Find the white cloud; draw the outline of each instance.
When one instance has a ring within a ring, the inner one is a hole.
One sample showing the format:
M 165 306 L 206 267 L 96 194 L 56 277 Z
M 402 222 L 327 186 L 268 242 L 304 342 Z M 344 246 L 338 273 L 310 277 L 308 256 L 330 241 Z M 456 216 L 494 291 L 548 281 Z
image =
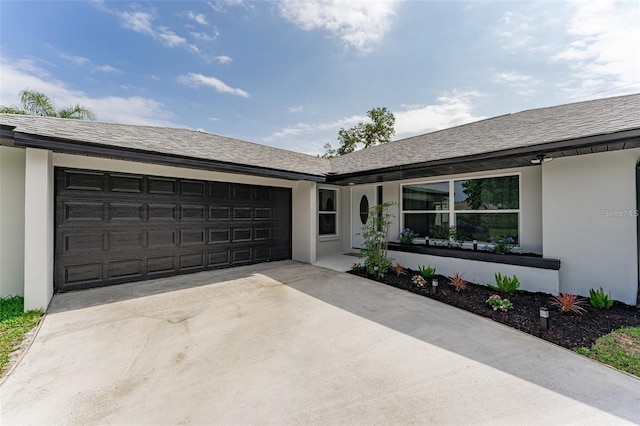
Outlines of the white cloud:
M 306 134 L 328 131 L 328 130 L 335 131 L 336 134 L 341 127 L 351 127 L 360 122 L 364 122 L 370 119 L 366 116 L 353 115 L 354 116 L 343 118 L 329 122 L 316 124 L 300 123 L 282 128 L 282 129 L 263 139 L 266 142 L 270 142 L 279 139 Z
M 477 116 L 472 113 L 474 108 L 473 99 L 484 96 L 484 94 L 474 91 L 454 91 L 438 98 L 438 103 L 436 104 L 421 106 L 415 106 L 412 108 L 394 113 L 396 120 L 395 125 L 396 139 L 408 137 L 448 128 L 483 119 L 483 116 Z
M 535 93 L 538 82 L 533 76 L 516 72 L 496 72 L 493 76 L 493 81 L 495 82 L 515 89 L 517 94 L 523 96 L 529 96 Z
M 208 4 L 213 10 L 219 13 L 226 13 L 229 7 L 235 7 L 242 6 L 246 8 L 252 8 L 253 6 L 247 3 L 243 0 L 220 0 L 216 1 L 209 1 Z
M 149 13 L 140 11 L 130 12 L 125 11 L 123 12 L 119 12 L 118 15 L 124 27 L 140 33 L 142 33 L 154 36 L 155 34 L 151 23 L 154 17 Z
M 83 57 L 64 53 L 61 53 L 60 56 L 62 58 L 76 64 L 77 65 L 84 65 L 90 62 L 88 58 Z
M 216 56 L 215 59 L 218 63 L 223 64 L 227 64 L 232 62 L 234 60 L 230 57 L 225 55 L 219 55 L 221 56 Z
M 91 65 L 91 61 L 91 60 L 85 57 L 69 54 L 64 52 L 59 55 L 61 58 L 79 66 L 83 66 L 90 65 L 91 71 L 96 72 L 100 72 L 119 73 L 123 71 L 112 66 L 107 64 L 103 65 Z
M 532 81 L 535 79 L 531 75 L 521 74 L 517 72 L 502 72 L 500 73 L 495 73 L 493 79 L 496 82 L 509 85 L 514 84 L 518 84 L 527 83 Z
M 634 92 L 640 89 L 640 58 L 636 41 L 640 40 L 640 26 L 638 22 L 639 10 L 637 1 L 573 1 L 574 13 L 566 30 L 573 40 L 552 57 L 554 61 L 569 63 L 572 70 L 572 79 L 560 85 L 572 97 L 583 97 L 606 92 L 610 95 Z
M 437 99 L 438 103 L 430 105 L 407 105 L 405 110 L 393 113 L 396 119 L 394 128 L 396 133 L 394 139 L 399 139 L 455 126 L 483 119 L 485 116 L 473 115 L 474 99 L 486 96 L 478 91 L 454 91 L 447 93 Z M 324 142 L 320 143 L 316 141 L 329 139 L 335 140 L 339 129 L 352 127 L 361 122 L 371 122 L 368 116 L 355 115 L 327 122 L 314 124 L 306 123 L 299 123 L 282 128 L 262 140 L 266 142 L 296 138 L 295 142 L 289 143 L 291 149 L 298 150 L 303 144 L 314 148 L 305 152 L 314 155 L 324 152 L 323 146 Z
M 199 48 L 193 44 L 189 44 L 185 38 L 177 34 L 168 28 L 163 26 L 155 27 L 153 26 L 154 17 L 151 13 L 139 10 L 135 11 L 120 11 L 112 12 L 103 7 L 102 10 L 106 10 L 107 12 L 114 13 L 119 17 L 120 21 L 124 27 L 139 33 L 148 35 L 169 47 L 183 46 L 195 53 L 200 54 Z
M 353 48 L 365 54 L 371 52 L 382 40 L 391 27 L 392 20 L 399 3 L 397 0 L 377 1 L 305 0 L 291 0 L 278 3 L 281 16 L 306 31 L 321 29 L 342 40 L 346 47 Z
M 288 107 L 288 111 L 291 113 L 294 113 L 303 112 L 303 106 L 301 105 L 297 105 L 299 106 L 294 106 Z
M 536 40 L 535 35 L 536 27 L 536 16 L 527 15 L 516 12 L 506 11 L 500 19 L 500 27 L 497 33 L 501 42 L 502 48 L 510 51 L 519 50 L 526 48 L 530 48 Z
M 98 65 L 92 66 L 92 70 L 94 71 L 112 73 L 118 73 L 122 72 L 122 71 L 110 65 L 106 64 L 104 65 Z
M 129 124 L 137 124 L 163 126 L 184 127 L 172 122 L 175 117 L 163 104 L 152 99 L 137 96 L 129 97 L 120 97 L 114 96 L 94 98 L 81 91 L 69 87 L 64 83 L 55 79 L 48 72 L 37 66 L 35 61 L 31 59 L 21 59 L 13 61 L 3 56 L 0 66 L 0 105 L 13 105 L 18 103 L 19 91 L 26 88 L 44 93 L 52 99 L 58 107 L 62 107 L 79 103 L 93 110 L 99 121 Z
M 186 75 L 182 75 L 178 77 L 178 82 L 185 85 L 193 87 L 206 86 L 210 87 L 220 93 L 227 93 L 243 97 L 248 98 L 249 94 L 245 91 L 241 89 L 232 87 L 214 77 L 205 76 L 198 73 L 190 73 Z
M 195 14 L 194 12 L 190 11 L 189 11 L 187 15 L 189 18 L 202 25 L 208 25 L 207 18 L 206 20 L 206 15 L 202 14 Z
M 218 38 L 220 34 L 218 30 L 214 26 L 213 30 L 213 34 L 211 35 L 205 32 L 191 32 L 190 35 L 197 40 L 201 41 L 205 41 L 209 42 L 214 41 Z
M 159 27 L 157 32 L 155 34 L 159 39 L 163 41 L 163 43 L 170 47 L 180 46 L 182 45 L 186 45 L 186 38 L 179 36 L 172 31 L 165 27 Z

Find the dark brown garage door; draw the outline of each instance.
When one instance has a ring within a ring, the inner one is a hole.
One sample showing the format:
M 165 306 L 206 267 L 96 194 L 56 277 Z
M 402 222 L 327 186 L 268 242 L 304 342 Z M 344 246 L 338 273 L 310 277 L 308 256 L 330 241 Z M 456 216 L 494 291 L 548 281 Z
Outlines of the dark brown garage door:
M 291 189 L 95 171 L 88 171 L 56 168 L 55 260 L 55 287 L 59 291 L 101 286 L 219 268 L 291 258 Z

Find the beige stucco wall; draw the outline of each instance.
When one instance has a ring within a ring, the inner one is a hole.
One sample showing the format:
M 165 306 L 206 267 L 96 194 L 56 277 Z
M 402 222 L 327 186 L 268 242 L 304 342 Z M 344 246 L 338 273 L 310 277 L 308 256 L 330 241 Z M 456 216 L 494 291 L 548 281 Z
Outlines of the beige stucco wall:
M 0 146 L 0 297 L 15 295 L 24 295 L 24 224 L 25 218 L 24 214 L 25 192 L 25 164 L 26 150 L 17 148 Z
M 298 181 L 293 189 L 292 214 L 292 228 L 293 232 L 292 245 L 292 259 L 298 261 L 308 263 L 314 263 L 316 260 L 317 220 L 317 187 L 315 183 L 306 181 Z
M 53 230 L 54 200 L 54 183 L 52 153 L 46 150 L 26 148 L 25 176 L 24 241 L 24 304 L 25 310 L 34 309 L 46 309 L 53 294 L 53 272 L 54 252 L 53 248 L 54 234 Z
M 635 149 L 559 158 L 542 166 L 542 183 L 544 256 L 561 259 L 560 282 L 562 291 L 588 296 L 590 288 L 602 287 L 616 299 L 629 304 L 636 304 L 638 285 L 638 268 L 636 198 L 636 165 L 640 156 L 640 149 Z

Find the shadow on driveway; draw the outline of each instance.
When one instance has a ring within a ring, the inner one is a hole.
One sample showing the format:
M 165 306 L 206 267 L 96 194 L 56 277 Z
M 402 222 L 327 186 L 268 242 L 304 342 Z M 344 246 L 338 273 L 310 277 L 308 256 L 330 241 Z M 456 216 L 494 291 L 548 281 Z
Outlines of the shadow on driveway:
M 55 295 L 40 332 L 21 364 L 0 388 L 2 422 L 91 424 L 98 423 L 339 424 L 477 423 L 506 424 L 565 424 L 640 423 L 640 381 L 549 343 L 478 316 L 420 296 L 362 278 L 292 261 L 283 261 Z

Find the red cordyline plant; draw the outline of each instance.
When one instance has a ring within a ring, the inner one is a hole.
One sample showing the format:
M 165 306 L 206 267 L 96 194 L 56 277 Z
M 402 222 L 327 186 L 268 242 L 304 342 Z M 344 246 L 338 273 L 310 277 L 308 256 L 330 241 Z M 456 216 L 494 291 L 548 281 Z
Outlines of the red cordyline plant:
M 450 284 L 454 286 L 457 292 L 466 290 L 468 288 L 467 283 L 463 278 L 463 274 L 461 274 L 457 272 L 455 272 L 449 279 Z
M 400 263 L 396 263 L 392 268 L 395 273 L 398 277 L 403 274 L 405 273 L 405 268 Z
M 560 294 L 552 297 L 551 300 L 551 305 L 556 307 L 563 313 L 570 312 L 574 312 L 580 314 L 586 312 L 584 308 L 580 306 L 585 304 L 584 300 L 581 299 L 575 294 L 561 292 Z

